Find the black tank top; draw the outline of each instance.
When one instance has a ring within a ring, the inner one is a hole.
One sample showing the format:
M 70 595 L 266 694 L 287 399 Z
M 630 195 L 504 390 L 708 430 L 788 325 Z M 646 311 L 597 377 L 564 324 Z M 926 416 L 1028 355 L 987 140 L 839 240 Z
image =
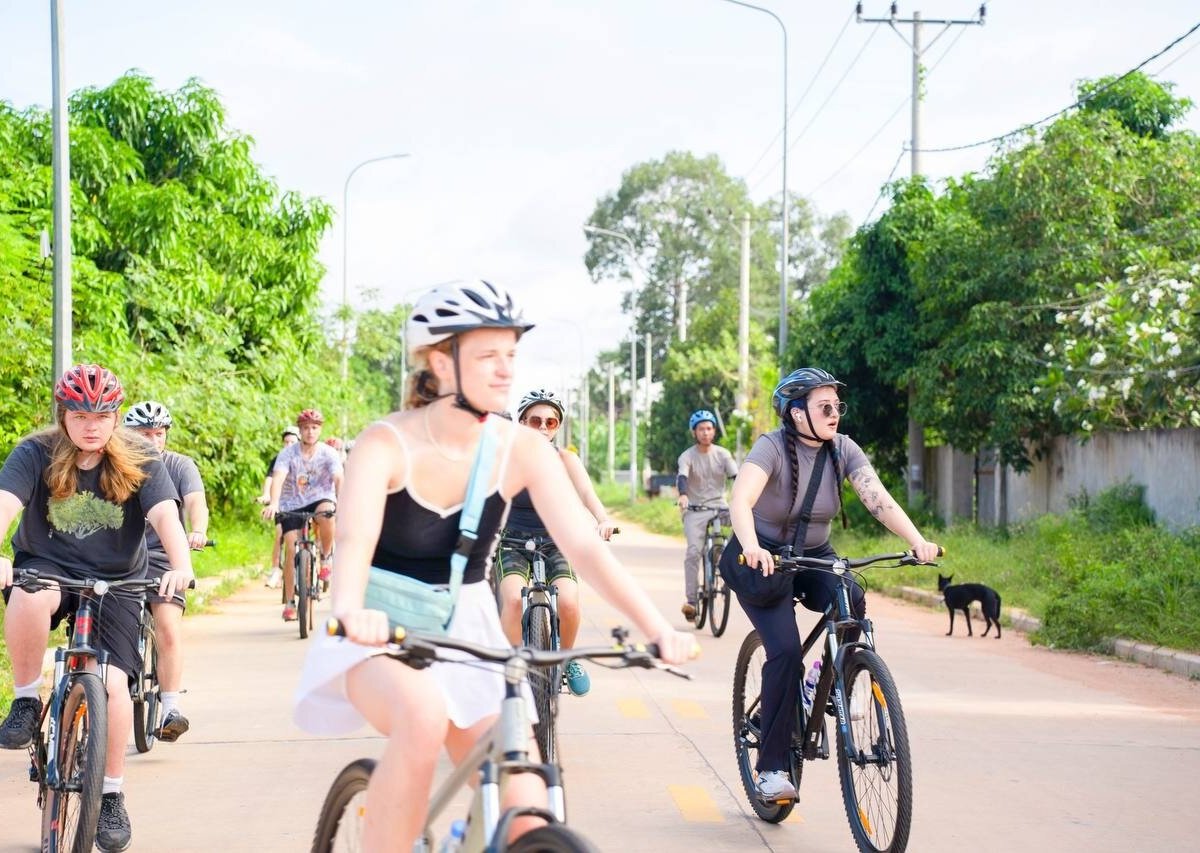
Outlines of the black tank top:
M 429 584 L 448 584 L 450 580 L 450 557 L 458 541 L 461 509 L 445 517 L 415 501 L 406 488 L 387 496 L 380 535 L 372 561 L 374 567 L 404 575 Z M 485 499 L 476 542 L 465 569 L 463 583 L 483 581 L 487 563 L 494 548 L 507 505 L 497 489 Z
M 533 505 L 528 489 L 524 489 L 513 497 L 511 504 L 511 511 L 505 526 L 510 530 L 528 533 L 546 534 L 548 531 Z M 563 451 L 556 448 L 561 458 Z

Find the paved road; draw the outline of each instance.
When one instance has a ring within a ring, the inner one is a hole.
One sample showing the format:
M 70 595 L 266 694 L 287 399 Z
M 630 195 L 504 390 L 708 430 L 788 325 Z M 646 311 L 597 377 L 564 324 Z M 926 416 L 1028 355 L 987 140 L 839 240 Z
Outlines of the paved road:
M 1200 810 L 1200 685 L 1131 664 L 1031 647 L 1014 631 L 1000 641 L 944 636 L 946 615 L 877 597 L 870 600 L 879 643 L 900 687 L 914 751 L 916 802 L 911 851 L 1149 851 L 1197 849 L 1192 819 Z M 352 758 L 378 754 L 382 742 L 368 732 L 341 739 L 314 739 L 291 725 L 289 702 L 305 646 L 278 618 L 275 594 L 255 584 L 225 603 L 219 613 L 186 619 L 190 658 L 185 706 L 194 727 L 178 744 L 160 744 L 147 756 L 131 756 L 125 778 L 137 851 L 306 851 L 325 789 L 337 770 Z M 704 652 L 689 683 L 658 672 L 591 670 L 594 687 L 589 697 L 564 699 L 561 725 L 571 821 L 604 851 L 801 850 L 820 853 L 853 849 L 832 761 L 806 768 L 801 803 L 789 820 L 775 827 L 753 818 L 741 791 L 731 747 L 729 683 L 738 646 L 749 626 L 736 609 L 724 638 L 702 635 Z M 680 542 L 637 532 L 628 524 L 615 547 L 668 615 L 678 613 Z M 35 851 L 38 820 L 24 754 L 0 752 L 0 851 Z M 587 623 L 581 642 L 599 642 L 620 619 L 603 601 L 586 592 Z

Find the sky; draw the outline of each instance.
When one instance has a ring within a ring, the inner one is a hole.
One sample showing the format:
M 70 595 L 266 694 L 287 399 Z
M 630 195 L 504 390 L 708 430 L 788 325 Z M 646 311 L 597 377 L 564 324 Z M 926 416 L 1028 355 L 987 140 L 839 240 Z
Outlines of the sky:
M 326 304 L 390 307 L 441 281 L 484 277 L 511 289 L 538 325 L 521 344 L 515 388 L 565 388 L 599 352 L 626 340 L 631 320 L 619 310 L 624 281 L 591 282 L 584 265 L 584 226 L 597 200 L 616 190 L 626 169 L 674 150 L 717 155 L 759 202 L 781 193 L 784 77 L 782 28 L 770 15 L 721 0 L 313 0 L 207 0 L 197 3 L 132 0 L 63 0 L 67 87 L 105 86 L 127 69 L 139 69 L 170 90 L 194 76 L 220 93 L 230 128 L 254 138 L 254 159 L 282 188 L 325 199 L 338 213 L 321 246 Z M 1122 73 L 1152 56 L 1200 21 L 1196 0 L 1040 0 L 992 0 L 983 26 L 923 26 L 924 63 L 930 70 L 922 103 L 921 148 L 957 147 L 1006 133 L 1070 105 L 1078 80 Z M 760 0 L 787 28 L 788 193 L 809 198 L 821 214 L 847 213 L 856 225 L 877 214 L 881 184 L 909 174 L 911 27 L 858 23 L 846 0 Z M 50 1 L 0 0 L 0 98 L 20 108 L 51 101 Z M 1175 93 L 1200 102 L 1200 31 L 1144 69 L 1176 84 Z M 921 171 L 935 180 L 985 169 L 993 145 L 922 155 Z M 899 17 L 971 19 L 980 5 L 962 0 L 926 0 L 898 4 Z M 887 17 L 886 0 L 863 0 L 864 17 Z M 1183 126 L 1200 131 L 1200 109 Z M 395 154 L 409 155 L 361 166 L 365 160 Z

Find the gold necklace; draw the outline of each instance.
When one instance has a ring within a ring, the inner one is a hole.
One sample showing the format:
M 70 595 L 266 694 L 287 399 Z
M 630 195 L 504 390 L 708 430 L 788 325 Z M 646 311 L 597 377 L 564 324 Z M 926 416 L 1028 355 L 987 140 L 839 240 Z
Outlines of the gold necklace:
M 425 405 L 423 419 L 424 431 L 427 439 L 437 453 L 447 460 L 453 462 L 460 462 L 468 458 L 466 453 L 457 454 L 449 452 L 435 439 L 430 427 L 430 417 L 431 405 Z

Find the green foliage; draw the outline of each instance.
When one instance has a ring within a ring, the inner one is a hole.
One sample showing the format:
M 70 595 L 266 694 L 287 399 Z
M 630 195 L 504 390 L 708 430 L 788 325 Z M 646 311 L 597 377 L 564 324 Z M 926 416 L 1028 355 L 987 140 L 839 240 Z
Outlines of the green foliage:
M 1082 108 L 1085 112 L 1107 111 L 1113 113 L 1126 128 L 1136 135 L 1160 138 L 1166 134 L 1168 128 L 1190 110 L 1193 101 L 1186 99 L 1176 99 L 1171 94 L 1174 84 L 1157 82 L 1140 71 L 1122 77 L 1110 76 L 1081 83 L 1078 88 L 1078 98 L 1084 102 Z
M 1135 529 L 1141 527 L 1152 527 L 1155 523 L 1154 511 L 1145 502 L 1146 486 L 1139 484 L 1125 482 L 1102 491 L 1099 495 L 1092 497 L 1085 491 L 1069 500 L 1070 506 L 1091 528 L 1098 531 Z
M 227 128 L 218 94 L 192 79 L 175 92 L 158 91 L 147 76 L 131 71 L 107 87 L 82 89 L 70 98 L 73 225 L 74 360 L 95 360 L 112 368 L 124 381 L 129 401 L 151 397 L 165 403 L 176 415 L 169 445 L 196 458 L 216 507 L 243 506 L 261 486 L 265 461 L 277 450 L 279 430 L 304 406 L 348 413 L 348 427 L 356 430 L 397 400 L 398 313 L 370 311 L 361 320 L 362 350 L 351 357 L 354 382 L 339 381 L 340 347 L 323 332 L 329 321 L 320 314 L 319 287 L 324 271 L 317 259 L 319 241 L 332 220 L 328 204 L 280 189 L 252 160 L 251 140 Z M 0 321 L 11 332 L 0 358 L 0 452 L 5 455 L 18 438 L 49 418 L 51 278 L 38 253 L 38 234 L 52 222 L 50 123 L 47 112 L 34 108 L 21 112 L 0 102 L 0 284 L 7 296 L 0 304 Z

